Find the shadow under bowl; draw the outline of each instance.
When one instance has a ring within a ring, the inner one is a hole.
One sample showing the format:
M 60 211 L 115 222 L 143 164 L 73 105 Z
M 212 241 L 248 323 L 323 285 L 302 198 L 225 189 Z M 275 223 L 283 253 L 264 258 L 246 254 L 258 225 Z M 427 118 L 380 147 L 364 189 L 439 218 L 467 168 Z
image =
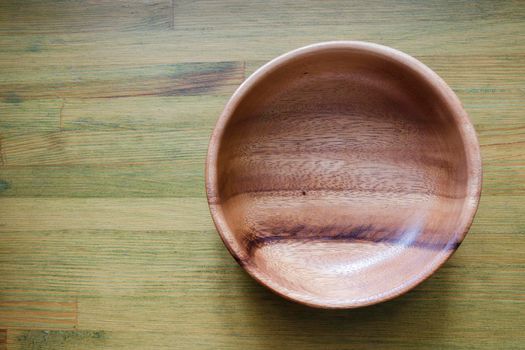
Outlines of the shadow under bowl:
M 228 102 L 211 137 L 207 159 L 206 184 L 208 201 L 214 222 L 226 246 L 238 262 L 258 281 L 284 297 L 312 306 L 330 308 L 349 308 L 369 305 L 393 298 L 409 290 L 431 275 L 456 250 L 468 231 L 478 206 L 481 184 L 481 164 L 479 148 L 474 129 L 458 98 L 440 77 L 416 59 L 388 47 L 362 42 L 327 42 L 300 48 L 277 58 L 260 68 L 241 85 Z

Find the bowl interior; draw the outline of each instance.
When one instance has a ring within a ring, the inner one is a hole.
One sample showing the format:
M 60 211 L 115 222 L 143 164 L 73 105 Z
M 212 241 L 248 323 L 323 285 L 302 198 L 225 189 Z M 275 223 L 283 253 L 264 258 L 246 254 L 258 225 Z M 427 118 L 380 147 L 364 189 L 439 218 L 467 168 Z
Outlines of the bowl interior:
M 465 211 L 470 202 L 468 154 L 456 111 L 426 75 L 415 70 L 401 59 L 367 50 L 336 47 L 293 55 L 259 71 L 242 93 L 232 100 L 221 118 L 226 118 L 215 149 L 216 161 L 212 169 L 214 177 L 208 189 L 213 214 L 223 238 L 238 261 L 257 279 L 284 296 L 312 305 L 331 307 L 348 307 L 364 305 L 394 296 L 428 276 L 457 248 L 466 230 Z

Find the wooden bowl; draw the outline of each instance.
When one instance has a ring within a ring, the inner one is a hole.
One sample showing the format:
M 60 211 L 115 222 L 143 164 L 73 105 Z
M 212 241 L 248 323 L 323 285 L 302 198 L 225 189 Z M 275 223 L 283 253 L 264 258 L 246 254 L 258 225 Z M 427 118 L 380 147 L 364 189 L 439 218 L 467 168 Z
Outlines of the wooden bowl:
M 260 68 L 241 85 L 228 102 L 212 134 L 207 158 L 206 189 L 212 217 L 224 243 L 241 266 L 258 281 L 284 297 L 312 306 L 328 308 L 353 308 L 385 301 L 406 292 L 427 278 L 443 264 L 458 247 L 468 231 L 478 206 L 481 184 L 481 162 L 478 142 L 472 125 L 458 98 L 442 79 L 416 59 L 388 47 L 362 42 L 327 42 L 304 47 L 280 56 Z

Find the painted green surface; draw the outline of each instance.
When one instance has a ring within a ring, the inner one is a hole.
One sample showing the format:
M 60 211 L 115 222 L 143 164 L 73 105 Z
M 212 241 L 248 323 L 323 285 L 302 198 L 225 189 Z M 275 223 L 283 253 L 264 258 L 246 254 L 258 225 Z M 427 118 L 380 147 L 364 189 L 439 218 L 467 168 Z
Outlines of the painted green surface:
M 525 2 L 458 1 L 418 2 L 274 1 L 10 1 L 0 1 L 0 349 L 225 349 L 472 348 L 524 348 L 525 340 L 525 93 Z M 244 78 L 266 61 L 289 50 L 320 40 L 368 40 L 397 48 L 422 60 L 443 77 L 458 94 L 478 131 L 484 166 L 483 195 L 472 229 L 455 255 L 433 277 L 406 295 L 386 303 L 358 310 L 332 311 L 312 309 L 283 300 L 255 283 L 239 268 L 223 246 L 210 219 L 204 194 L 204 161 L 210 133 L 227 99 Z

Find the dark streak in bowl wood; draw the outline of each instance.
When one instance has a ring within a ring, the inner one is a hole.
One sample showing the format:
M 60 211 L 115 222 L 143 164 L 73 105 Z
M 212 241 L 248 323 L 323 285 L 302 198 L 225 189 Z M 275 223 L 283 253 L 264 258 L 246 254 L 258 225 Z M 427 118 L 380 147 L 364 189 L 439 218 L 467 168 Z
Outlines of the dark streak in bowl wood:
M 356 42 L 329 42 L 302 48 L 275 59 L 254 73 L 232 96 L 218 122 L 211 139 L 207 161 L 207 193 L 213 219 L 224 242 L 237 261 L 257 280 L 283 296 L 313 306 L 336 308 L 359 307 L 389 299 L 409 290 L 429 276 L 457 249 L 472 222 L 479 200 L 481 180 L 481 164 L 478 144 L 473 127 L 455 94 L 435 73 L 415 59 L 398 51 L 375 44 Z

